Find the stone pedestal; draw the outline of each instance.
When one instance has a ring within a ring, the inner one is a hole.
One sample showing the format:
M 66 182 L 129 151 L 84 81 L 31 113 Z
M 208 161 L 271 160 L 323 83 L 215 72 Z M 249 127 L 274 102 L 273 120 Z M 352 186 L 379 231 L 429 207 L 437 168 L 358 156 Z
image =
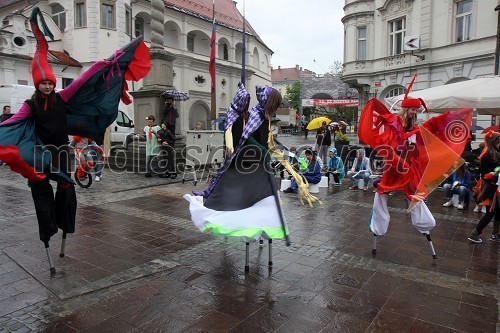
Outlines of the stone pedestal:
M 145 119 L 151 114 L 155 116 L 158 126 L 161 122 L 161 110 L 164 103 L 164 98 L 160 96 L 162 92 L 168 89 L 173 89 L 173 67 L 172 62 L 176 57 L 172 54 L 159 48 L 150 48 L 151 69 L 146 78 L 144 78 L 143 87 L 136 91 L 131 93 L 134 99 L 134 111 L 135 133 L 141 134 L 144 127 L 149 122 Z

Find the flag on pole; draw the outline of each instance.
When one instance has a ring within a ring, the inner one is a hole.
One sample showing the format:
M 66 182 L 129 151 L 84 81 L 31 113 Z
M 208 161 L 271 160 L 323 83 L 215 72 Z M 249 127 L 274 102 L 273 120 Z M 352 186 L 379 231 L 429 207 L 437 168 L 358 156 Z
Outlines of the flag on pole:
M 217 116 L 216 113 L 216 79 L 215 68 L 216 60 L 215 56 L 216 52 L 216 33 L 215 10 L 215 0 L 213 2 L 213 22 L 212 33 L 210 43 L 211 50 L 210 57 L 209 70 L 211 78 L 211 120 L 215 120 Z

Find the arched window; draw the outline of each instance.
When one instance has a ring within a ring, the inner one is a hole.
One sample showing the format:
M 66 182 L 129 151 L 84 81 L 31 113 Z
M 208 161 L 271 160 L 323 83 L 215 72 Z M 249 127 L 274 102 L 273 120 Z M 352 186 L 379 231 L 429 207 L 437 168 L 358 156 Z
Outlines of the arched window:
M 391 90 L 386 94 L 386 98 L 398 96 L 404 94 L 404 88 L 402 87 L 398 87 Z
M 51 6 L 52 15 L 51 16 L 56 25 L 57 25 L 62 32 L 65 30 L 66 24 L 65 10 L 64 7 L 57 3 L 56 3 Z
M 142 36 L 144 36 L 144 19 L 140 18 L 141 17 L 136 17 L 135 22 L 135 37 Z
M 224 60 L 228 60 L 229 58 L 229 56 L 228 45 L 224 43 L 223 46 L 223 58 Z

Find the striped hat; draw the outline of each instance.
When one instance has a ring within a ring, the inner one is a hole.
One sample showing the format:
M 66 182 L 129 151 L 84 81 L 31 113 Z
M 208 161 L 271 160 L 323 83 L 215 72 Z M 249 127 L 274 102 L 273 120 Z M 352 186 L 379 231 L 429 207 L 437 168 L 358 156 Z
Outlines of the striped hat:
M 56 79 L 47 60 L 48 48 L 48 44 L 38 25 L 38 21 L 37 19 L 39 16 L 46 35 L 53 39 L 53 35 L 52 34 L 46 25 L 39 7 L 34 7 L 30 19 L 30 23 L 32 31 L 36 39 L 37 43 L 35 54 L 34 54 L 31 66 L 33 79 L 36 90 L 39 84 L 44 81 L 49 81 L 56 85 Z

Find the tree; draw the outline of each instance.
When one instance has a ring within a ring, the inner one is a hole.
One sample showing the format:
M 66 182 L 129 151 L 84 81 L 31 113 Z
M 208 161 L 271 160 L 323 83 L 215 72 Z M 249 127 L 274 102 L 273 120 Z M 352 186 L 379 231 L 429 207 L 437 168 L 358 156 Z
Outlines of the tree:
M 341 75 L 343 70 L 343 65 L 342 61 L 338 60 L 334 60 L 333 65 L 329 67 L 330 69 L 330 71 L 326 74 Z
M 286 93 L 285 98 L 288 102 L 291 107 L 297 110 L 300 108 L 301 104 L 301 82 L 299 81 L 295 81 L 290 85 L 286 87 Z

